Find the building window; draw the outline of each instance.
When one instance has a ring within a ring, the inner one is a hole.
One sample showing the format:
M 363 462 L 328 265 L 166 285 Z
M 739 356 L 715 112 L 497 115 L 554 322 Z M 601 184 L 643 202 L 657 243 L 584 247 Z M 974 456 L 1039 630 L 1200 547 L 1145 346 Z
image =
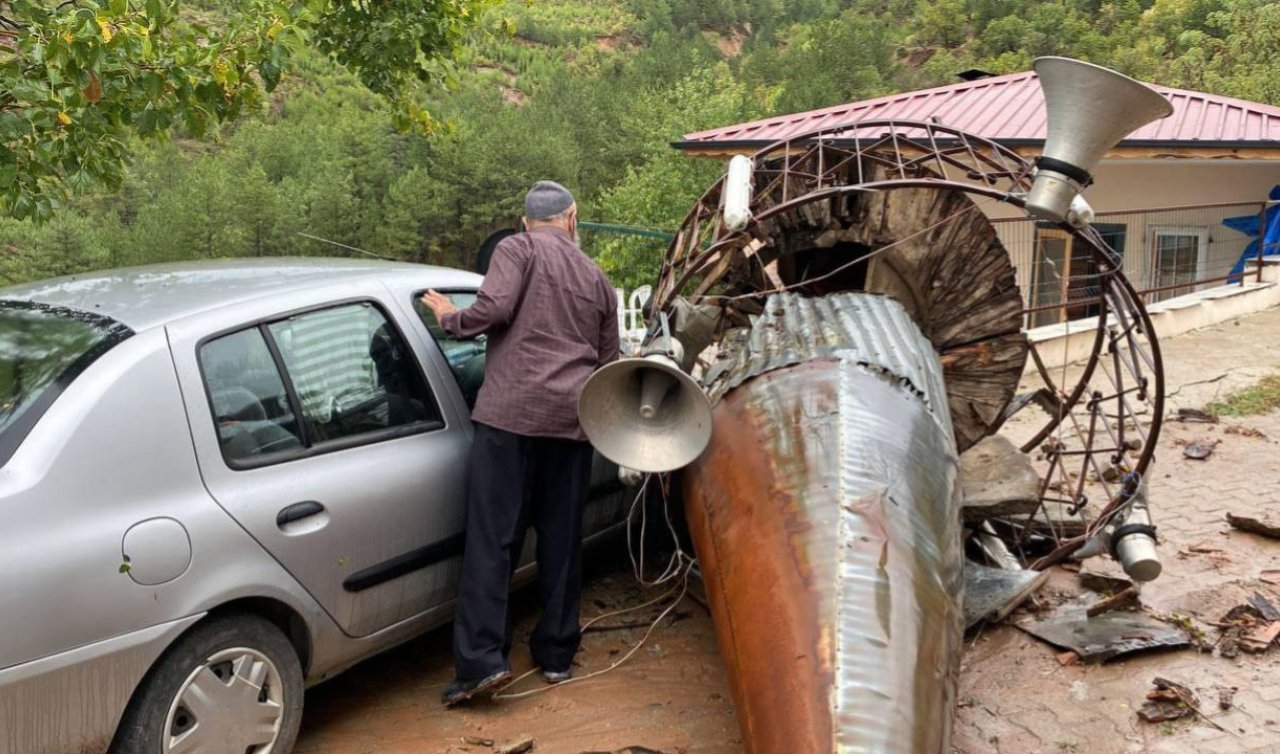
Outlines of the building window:
M 1092 248 L 1086 243 L 1078 243 L 1072 234 L 1048 223 L 1038 223 L 1036 229 L 1030 297 L 1031 305 L 1036 311 L 1031 313 L 1027 326 L 1038 327 L 1095 316 L 1101 311 L 1098 299 L 1102 294 L 1097 265 Z M 1120 260 L 1124 257 L 1127 229 L 1124 223 L 1095 223 L 1093 227 Z
M 1152 300 L 1157 301 L 1193 292 L 1198 287 L 1191 284 L 1204 278 L 1208 241 L 1208 229 L 1192 227 L 1157 227 L 1152 230 L 1152 286 L 1156 291 Z

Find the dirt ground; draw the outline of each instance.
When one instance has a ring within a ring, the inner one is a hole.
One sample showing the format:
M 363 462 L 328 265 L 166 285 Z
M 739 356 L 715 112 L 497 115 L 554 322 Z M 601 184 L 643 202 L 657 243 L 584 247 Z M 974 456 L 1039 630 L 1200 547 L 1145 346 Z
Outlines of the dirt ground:
M 443 710 L 438 699 L 452 672 L 447 627 L 367 662 L 309 692 L 299 754 L 380 754 L 493 751 L 463 737 L 504 741 L 529 733 L 542 753 L 610 752 L 632 747 L 662 752 L 741 752 L 742 746 L 710 617 L 698 603 L 687 599 L 630 662 L 603 676 L 529 697 L 463 710 Z M 966 645 L 953 741 L 954 752 L 1224 753 L 1280 751 L 1280 650 L 1226 659 L 1213 652 L 1189 650 L 1132 656 L 1105 665 L 1064 667 L 1055 659 L 1059 651 L 1006 624 L 987 628 Z M 1280 586 L 1260 580 L 1261 571 L 1280 568 L 1280 542 L 1234 531 L 1224 521 L 1225 512 L 1250 515 L 1280 511 L 1280 412 L 1210 425 L 1166 423 L 1151 485 L 1152 512 L 1162 540 L 1163 576 L 1143 588 L 1140 599 L 1151 611 L 1187 617 L 1211 646 L 1219 633 L 1210 623 L 1257 591 L 1280 605 Z M 1280 308 L 1163 342 L 1170 408 L 1199 407 L 1280 369 Z M 588 576 L 584 612 L 588 616 L 643 603 L 657 594 L 639 591 L 624 557 L 595 557 Z M 1199 716 L 1161 724 L 1142 723 L 1135 714 L 1156 675 L 1190 686 L 1212 722 Z M 611 665 L 639 639 L 644 628 L 617 628 L 585 635 L 579 675 Z M 1040 594 L 1047 602 L 1080 592 L 1077 575 L 1058 570 Z M 1180 443 L 1203 439 L 1221 441 L 1208 461 L 1184 460 Z M 526 636 L 537 613 L 527 590 L 516 602 L 517 636 Z M 612 627 L 657 615 L 653 608 L 605 622 Z M 1232 709 L 1218 710 L 1219 690 L 1236 688 Z M 1086 569 L 1118 573 L 1113 564 L 1094 558 Z M 512 660 L 518 671 L 530 667 L 527 652 L 517 651 Z M 532 676 L 519 689 L 544 688 L 540 679 Z
M 599 677 L 550 688 L 535 674 L 511 690 L 548 689 L 531 697 L 451 710 L 441 707 L 440 694 L 453 676 L 449 626 L 371 660 L 308 692 L 302 734 L 295 750 L 298 754 L 410 754 L 444 752 L 491 752 L 491 747 L 464 743 L 463 737 L 507 741 L 528 734 L 535 738 L 537 752 L 609 752 L 634 746 L 670 754 L 678 752 L 726 754 L 743 750 L 712 625 L 706 609 L 687 597 L 628 663 Z M 666 590 L 640 591 L 625 557 L 596 552 L 589 563 L 584 600 L 584 618 L 643 604 Z M 581 675 L 612 665 L 638 642 L 660 605 L 599 622 L 606 627 L 644 623 L 641 627 L 587 631 L 574 673 Z M 536 601 L 526 588 L 515 603 L 516 637 L 527 637 L 537 616 Z M 525 646 L 513 649 L 512 664 L 517 674 L 533 666 Z

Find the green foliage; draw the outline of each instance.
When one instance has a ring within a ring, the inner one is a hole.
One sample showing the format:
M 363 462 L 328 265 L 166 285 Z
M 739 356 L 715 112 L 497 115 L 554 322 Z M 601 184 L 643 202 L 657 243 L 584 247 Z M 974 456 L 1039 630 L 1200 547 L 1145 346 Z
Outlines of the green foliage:
M 1222 416 L 1240 416 L 1264 414 L 1280 409 L 1280 375 L 1270 375 L 1264 377 L 1255 385 L 1233 393 L 1220 401 L 1216 401 L 1205 406 L 1205 411 Z
M 764 84 L 774 83 L 780 90 L 773 107 L 782 112 L 795 112 L 840 104 L 892 92 L 893 88 L 890 84 L 899 67 L 895 54 L 899 42 L 889 25 L 855 11 L 849 11 L 834 19 L 795 26 L 786 37 L 786 48 L 765 48 L 749 58 L 743 65 Z
M 17 218 L 47 219 L 71 191 L 81 193 L 101 184 L 112 190 L 121 183 L 129 135 L 155 136 L 177 127 L 193 137 L 252 108 L 279 83 L 300 46 L 307 41 L 358 75 L 370 90 L 397 100 L 397 125 L 430 127 L 434 122 L 418 100 L 415 85 L 439 83 L 446 77 L 448 59 L 486 1 L 450 0 L 227 0 L 216 15 L 180 11 L 178 0 L 0 0 L 0 209 Z
M 757 115 L 745 87 L 734 79 L 728 67 L 722 64 L 693 73 L 668 90 L 651 90 L 638 94 L 636 105 L 619 127 L 648 147 L 635 166 L 628 167 L 622 180 L 604 192 L 594 206 L 595 216 L 632 225 L 673 232 L 691 206 L 723 169 L 718 162 L 687 158 L 666 145 L 672 134 L 734 122 Z M 633 239 L 601 237 L 593 249 L 603 269 L 616 284 L 631 288 L 654 281 L 662 249 Z
M 0 216 L 40 218 L 43 224 L 0 218 L 0 277 L 13 282 L 101 267 L 195 258 L 356 253 L 304 237 L 304 233 L 393 258 L 469 267 L 478 244 L 493 230 L 516 223 L 525 188 L 540 177 L 560 180 L 576 192 L 584 219 L 671 232 L 724 166 L 718 161 L 688 158 L 668 146 L 685 133 L 764 116 L 953 82 L 957 72 L 974 67 L 998 73 L 1026 70 L 1036 55 L 1066 54 L 1102 63 L 1143 79 L 1280 104 L 1280 3 L 1264 0 L 428 0 L 170 0 L 0 0 Z M 600 232 L 583 241 L 617 283 L 629 288 L 654 280 L 662 243 Z

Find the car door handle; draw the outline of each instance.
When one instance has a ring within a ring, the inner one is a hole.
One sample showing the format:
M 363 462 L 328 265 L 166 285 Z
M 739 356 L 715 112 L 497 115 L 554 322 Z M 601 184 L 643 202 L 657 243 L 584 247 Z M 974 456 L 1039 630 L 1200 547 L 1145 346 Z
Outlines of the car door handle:
M 287 506 L 279 512 L 276 519 L 278 527 L 283 527 L 293 522 L 324 512 L 325 508 L 322 504 L 316 501 L 303 501 Z

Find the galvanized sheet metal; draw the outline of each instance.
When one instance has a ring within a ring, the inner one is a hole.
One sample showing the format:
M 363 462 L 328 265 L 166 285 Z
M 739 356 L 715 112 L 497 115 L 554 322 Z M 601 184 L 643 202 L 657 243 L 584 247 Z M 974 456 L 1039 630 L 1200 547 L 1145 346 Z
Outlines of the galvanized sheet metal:
M 729 671 L 748 752 L 945 752 L 948 745 L 961 644 L 961 559 L 955 451 L 937 356 L 896 302 L 867 294 L 838 294 L 822 299 L 774 296 L 744 342 L 726 346 L 727 357 L 714 380 L 720 400 L 711 447 L 684 475 L 687 511 Z
M 812 299 L 795 293 L 776 294 L 768 298 L 763 312 L 750 329 L 743 328 L 727 333 L 718 346 L 721 357 L 708 369 L 702 381 L 713 403 L 746 380 L 766 372 L 816 359 L 833 358 L 839 351 L 847 351 L 845 357 L 900 381 L 921 396 L 933 416 L 951 433 L 951 422 L 946 391 L 935 349 L 897 300 L 886 296 L 857 292 L 845 292 Z

